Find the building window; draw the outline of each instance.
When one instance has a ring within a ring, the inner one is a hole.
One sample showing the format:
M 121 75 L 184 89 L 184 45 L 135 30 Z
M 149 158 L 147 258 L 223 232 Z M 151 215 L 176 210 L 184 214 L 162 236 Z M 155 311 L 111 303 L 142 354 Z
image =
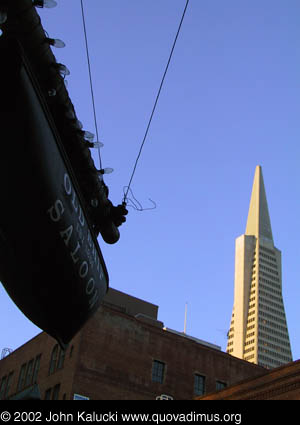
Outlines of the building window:
M 12 380 L 12 379 L 14 372 L 10 372 L 8 376 L 6 388 L 4 394 L 3 399 L 6 399 L 9 393 Z M 1 396 L 0 398 L 1 400 Z
M 53 349 L 52 352 L 50 361 L 49 374 L 49 375 L 55 372 L 56 368 L 57 359 L 58 355 L 58 344 L 56 344 Z
M 223 388 L 227 387 L 227 384 L 224 382 L 220 381 L 216 381 L 216 388 L 217 392 L 219 390 L 225 389 Z
M 33 371 L 34 359 L 30 360 L 27 366 L 25 381 L 25 387 L 30 385 L 32 381 Z
M 49 371 L 49 375 L 53 374 L 57 369 L 59 369 L 63 368 L 64 364 L 65 356 L 65 352 L 63 349 L 59 348 L 57 344 L 53 348 L 50 361 Z
M 199 375 L 200 374 L 195 374 L 194 377 L 194 394 L 199 396 L 204 394 L 205 392 L 205 376 Z
M 52 400 L 58 400 L 60 387 L 60 384 L 57 384 L 53 389 Z
M 21 367 L 17 389 L 18 392 L 22 390 L 25 386 L 26 387 L 30 386 L 32 383 L 36 383 L 38 373 L 40 364 L 40 361 L 41 355 L 37 355 L 35 359 L 31 359 L 27 364 L 25 362 Z
M 1 401 L 4 397 L 5 390 L 7 381 L 7 376 L 4 376 L 1 381 L 0 386 L 0 399 Z
M 19 378 L 18 382 L 17 391 L 21 391 L 23 389 L 25 381 L 26 364 L 23 364 L 21 367 Z
M 52 388 L 48 388 L 45 393 L 44 400 L 58 400 L 59 397 L 60 385 L 59 383 Z
M 41 355 L 38 355 L 35 359 L 34 369 L 33 374 L 33 383 L 36 383 L 37 382 L 37 378 L 39 370 L 40 364 Z
M 65 355 L 65 351 L 62 349 L 60 349 L 59 357 L 58 360 L 57 369 L 59 369 L 63 368 L 64 364 Z
M 46 390 L 44 400 L 50 400 L 51 398 L 52 389 L 50 388 Z
M 157 360 L 153 360 L 152 371 L 152 381 L 154 382 L 163 383 L 164 377 L 165 367 L 165 363 L 162 362 Z

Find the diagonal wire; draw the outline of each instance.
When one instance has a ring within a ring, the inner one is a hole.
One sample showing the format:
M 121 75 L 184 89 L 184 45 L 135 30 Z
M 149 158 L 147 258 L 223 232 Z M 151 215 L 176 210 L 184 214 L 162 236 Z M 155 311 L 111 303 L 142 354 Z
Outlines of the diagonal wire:
M 80 0 L 81 4 L 82 19 L 83 23 L 84 35 L 85 39 L 86 51 L 88 67 L 90 84 L 91 94 L 92 98 L 93 112 L 95 125 L 96 135 L 97 141 L 99 141 L 98 129 L 96 111 L 95 103 L 93 86 L 90 59 L 88 44 L 87 33 L 85 19 L 84 9 L 83 4 L 83 0 Z M 101 157 L 100 148 L 98 145 L 98 151 L 99 159 L 100 169 L 102 169 L 102 164 Z
M 157 95 L 154 104 L 148 123 L 142 142 L 136 159 L 130 179 L 123 199 L 123 203 L 126 204 L 126 201 L 128 194 L 137 166 L 140 157 L 147 137 L 152 120 L 155 112 L 156 108 L 161 92 L 168 70 L 173 54 L 176 44 L 182 25 L 186 12 L 190 0 L 186 0 L 185 8 L 184 9 L 179 25 L 173 44 L 171 50 L 165 70 L 163 75 Z

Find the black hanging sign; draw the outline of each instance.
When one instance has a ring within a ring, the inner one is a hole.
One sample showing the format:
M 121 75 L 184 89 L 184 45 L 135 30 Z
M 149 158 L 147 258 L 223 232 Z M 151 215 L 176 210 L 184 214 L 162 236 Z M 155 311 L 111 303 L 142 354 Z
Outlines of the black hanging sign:
M 9 295 L 22 312 L 35 324 L 58 340 L 62 346 L 68 343 L 89 318 L 95 313 L 108 288 L 108 273 L 98 243 L 85 210 L 85 205 L 70 163 L 65 153 L 46 105 L 19 46 L 14 42 L 2 42 L 0 46 L 1 60 L 0 74 L 1 88 L 1 102 L 4 107 L 0 120 L 0 194 L 1 198 L 0 213 L 0 278 Z

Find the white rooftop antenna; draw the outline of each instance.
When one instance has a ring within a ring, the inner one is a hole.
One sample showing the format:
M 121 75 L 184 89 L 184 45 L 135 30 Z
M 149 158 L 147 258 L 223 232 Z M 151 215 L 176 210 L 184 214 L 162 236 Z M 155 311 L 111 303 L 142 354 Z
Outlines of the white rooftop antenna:
M 185 316 L 184 325 L 184 329 L 183 333 L 186 334 L 186 330 L 187 318 L 187 303 L 186 301 L 185 308 Z

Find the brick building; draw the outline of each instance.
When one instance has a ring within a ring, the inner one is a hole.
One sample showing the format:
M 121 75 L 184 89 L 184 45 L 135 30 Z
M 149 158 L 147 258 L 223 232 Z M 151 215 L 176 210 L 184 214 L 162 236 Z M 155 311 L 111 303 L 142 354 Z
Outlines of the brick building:
M 300 400 L 300 360 L 299 360 L 274 369 L 261 376 L 244 380 L 220 391 L 205 395 L 197 399 L 202 400 Z
M 234 357 L 221 351 L 219 347 L 164 327 L 163 323 L 157 320 L 158 307 L 149 303 L 110 288 L 102 306 L 70 343 L 67 349 L 64 353 L 54 339 L 43 332 L 38 335 L 5 357 L 0 362 L 0 399 L 28 399 L 32 398 L 51 399 L 132 399 L 136 400 L 155 399 L 162 395 L 178 399 L 192 399 L 196 396 L 229 386 L 245 378 L 259 376 L 266 373 L 266 369 Z

